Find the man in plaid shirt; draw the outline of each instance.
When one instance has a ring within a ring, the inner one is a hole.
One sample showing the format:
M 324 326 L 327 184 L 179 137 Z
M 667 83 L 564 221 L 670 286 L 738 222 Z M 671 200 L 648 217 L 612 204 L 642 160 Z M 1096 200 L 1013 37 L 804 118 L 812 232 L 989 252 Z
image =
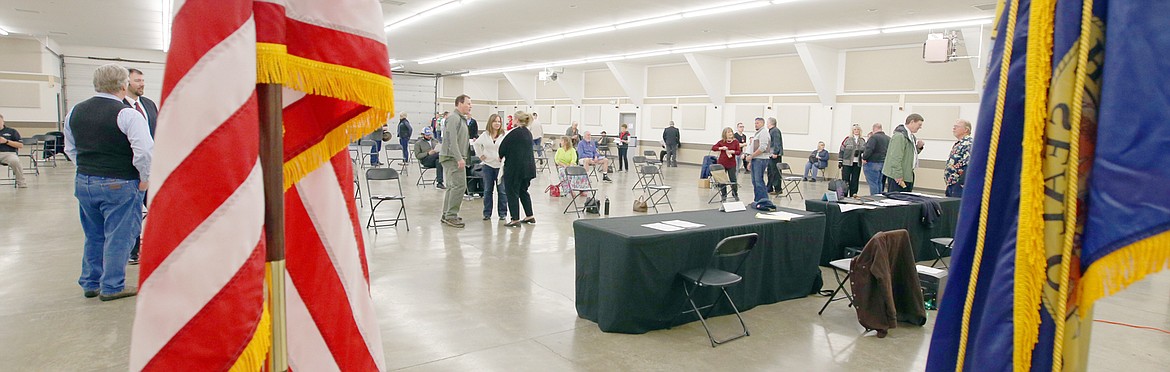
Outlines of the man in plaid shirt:
M 972 134 L 971 122 L 959 118 L 953 126 L 952 131 L 953 135 L 958 139 L 952 147 L 944 173 L 944 177 L 946 185 L 945 196 L 961 198 L 963 193 L 963 189 L 966 179 L 966 172 L 970 157 L 970 153 L 972 144 Z

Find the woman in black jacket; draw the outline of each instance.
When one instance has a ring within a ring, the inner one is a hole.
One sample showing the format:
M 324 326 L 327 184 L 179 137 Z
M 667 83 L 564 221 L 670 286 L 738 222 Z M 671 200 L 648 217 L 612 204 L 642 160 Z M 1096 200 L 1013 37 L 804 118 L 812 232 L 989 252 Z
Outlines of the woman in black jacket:
M 527 128 L 533 118 L 527 113 L 518 110 L 513 116 L 515 127 L 506 134 L 499 147 L 499 155 L 504 162 L 503 169 L 503 181 L 507 195 L 508 208 L 511 212 L 511 221 L 504 226 L 517 227 L 521 222 L 528 223 L 535 223 L 531 197 L 528 190 L 532 179 L 536 178 L 536 169 L 533 148 L 533 140 L 531 132 Z M 521 204 L 526 217 L 521 221 L 519 214 Z

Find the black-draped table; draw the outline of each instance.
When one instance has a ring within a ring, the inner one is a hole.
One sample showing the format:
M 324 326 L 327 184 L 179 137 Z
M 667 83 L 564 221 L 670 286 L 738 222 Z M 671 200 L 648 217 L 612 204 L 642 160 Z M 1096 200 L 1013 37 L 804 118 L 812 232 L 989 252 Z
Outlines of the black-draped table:
M 758 243 L 746 259 L 742 273 L 744 281 L 727 289 L 739 309 L 745 311 L 759 305 L 808 296 L 821 288 L 822 282 L 818 261 L 820 257 L 825 221 L 824 215 L 785 208 L 781 210 L 802 215 L 789 221 L 755 218 L 757 211 L 750 209 L 746 211 L 726 213 L 715 210 L 694 211 L 613 218 L 578 220 L 574 222 L 576 258 L 576 307 L 579 316 L 597 323 L 603 332 L 643 333 L 697 320 L 694 314 L 678 315 L 687 305 L 677 272 L 706 265 L 719 241 L 730 236 L 754 232 L 759 234 Z M 670 232 L 655 230 L 641 225 L 671 220 L 680 220 L 706 225 L 702 227 Z M 701 306 L 714 300 L 717 289 L 704 289 Z M 714 309 L 714 315 L 731 313 L 730 307 L 721 306 Z M 734 267 L 720 267 L 730 271 Z
M 824 213 L 826 220 L 826 227 L 824 231 L 823 249 L 820 258 L 820 264 L 827 266 L 832 260 L 845 258 L 845 247 L 864 247 L 870 238 L 878 232 L 899 229 L 906 229 L 910 232 L 912 246 L 916 261 L 930 260 L 937 257 L 929 239 L 940 237 L 952 237 L 956 228 L 961 198 L 935 198 L 942 210 L 942 215 L 934 221 L 932 226 L 926 226 L 922 221 L 922 205 L 915 203 L 908 205 L 879 207 L 875 209 L 860 209 L 842 213 L 837 203 L 818 200 L 805 200 L 806 211 Z M 945 257 L 950 252 L 944 252 Z

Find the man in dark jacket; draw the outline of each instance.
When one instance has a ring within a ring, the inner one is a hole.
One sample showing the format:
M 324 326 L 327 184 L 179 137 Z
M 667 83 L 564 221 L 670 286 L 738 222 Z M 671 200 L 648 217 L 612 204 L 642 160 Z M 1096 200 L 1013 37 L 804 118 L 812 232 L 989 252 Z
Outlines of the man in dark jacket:
M 883 128 L 881 123 L 873 123 L 871 134 L 866 142 L 865 149 L 862 155 L 863 165 L 862 171 L 870 188 L 870 195 L 877 195 L 883 193 L 886 180 L 882 173 L 890 137 L 883 132 Z
M 404 111 L 399 114 L 400 119 L 397 130 L 397 133 L 402 150 L 404 163 L 409 163 L 409 155 L 408 146 L 413 130 L 410 122 L 407 118 L 407 113 Z
M 663 166 L 677 167 L 677 154 L 681 141 L 680 133 L 674 122 L 670 121 L 668 126 L 663 133 L 663 141 L 666 147 L 666 156 L 663 162 Z
M 777 126 L 777 120 L 773 117 L 769 117 L 767 123 L 769 129 L 770 143 L 771 160 L 768 166 L 768 173 L 767 191 L 777 194 L 782 192 L 781 176 L 779 171 L 778 164 L 783 162 L 783 148 L 782 135 Z

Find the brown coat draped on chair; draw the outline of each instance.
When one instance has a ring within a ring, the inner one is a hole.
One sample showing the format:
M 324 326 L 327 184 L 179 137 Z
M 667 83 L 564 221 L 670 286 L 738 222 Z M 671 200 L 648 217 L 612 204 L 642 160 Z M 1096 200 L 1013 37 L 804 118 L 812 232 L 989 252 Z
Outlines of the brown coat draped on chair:
M 859 323 L 868 329 L 879 330 L 879 338 L 884 336 L 886 330 L 897 327 L 897 322 L 901 321 L 921 326 L 925 324 L 926 318 L 922 292 L 917 272 L 908 230 L 882 231 L 871 238 L 861 253 L 852 261 L 850 279 Z

